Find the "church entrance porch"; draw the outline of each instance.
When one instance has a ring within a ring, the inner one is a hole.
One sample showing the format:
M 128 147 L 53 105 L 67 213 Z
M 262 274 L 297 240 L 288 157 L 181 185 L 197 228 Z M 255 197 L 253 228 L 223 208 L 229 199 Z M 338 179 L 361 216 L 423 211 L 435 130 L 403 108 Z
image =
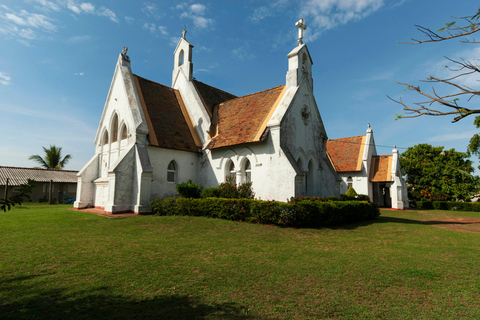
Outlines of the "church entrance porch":
M 391 196 L 390 189 L 391 183 L 389 182 L 374 182 L 373 185 L 373 202 L 379 207 L 387 208 L 391 208 L 392 204 L 391 203 Z

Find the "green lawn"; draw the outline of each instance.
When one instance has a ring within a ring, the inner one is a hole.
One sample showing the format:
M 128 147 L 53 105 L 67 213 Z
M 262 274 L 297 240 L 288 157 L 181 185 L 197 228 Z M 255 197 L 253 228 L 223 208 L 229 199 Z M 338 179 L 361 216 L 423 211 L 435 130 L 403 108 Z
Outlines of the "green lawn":
M 454 219 L 480 219 L 480 213 L 433 211 L 406 212 L 385 210 L 377 220 L 331 229 L 294 229 L 235 222 L 198 217 L 148 216 L 110 218 L 69 210 L 65 206 L 29 205 L 0 214 L 0 319 L 325 319 L 329 318 L 350 319 L 478 319 L 480 315 L 480 233 L 479 224 L 452 224 L 439 220 Z

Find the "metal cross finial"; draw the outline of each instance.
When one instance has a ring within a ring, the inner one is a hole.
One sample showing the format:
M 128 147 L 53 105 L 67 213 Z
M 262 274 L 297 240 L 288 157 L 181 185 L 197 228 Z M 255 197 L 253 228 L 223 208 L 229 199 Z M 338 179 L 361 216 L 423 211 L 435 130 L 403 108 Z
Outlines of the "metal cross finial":
M 307 28 L 307 26 L 304 22 L 304 18 L 303 18 L 298 21 L 297 21 L 295 25 L 299 28 L 298 35 L 298 42 L 300 46 L 303 42 L 302 40 L 303 38 L 304 30 L 308 29 Z
M 186 25 L 182 32 L 182 38 L 184 38 L 185 40 L 185 36 L 187 32 L 186 27 Z
M 127 55 L 128 47 L 125 46 L 122 51 L 122 55 L 123 59 L 128 60 L 126 61 L 130 61 L 129 57 Z

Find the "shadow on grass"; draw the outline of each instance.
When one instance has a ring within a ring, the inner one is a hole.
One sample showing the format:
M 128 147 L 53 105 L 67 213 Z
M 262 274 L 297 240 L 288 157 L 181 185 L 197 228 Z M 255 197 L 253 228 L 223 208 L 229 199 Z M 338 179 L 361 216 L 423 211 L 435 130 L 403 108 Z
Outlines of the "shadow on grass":
M 111 289 L 107 287 L 97 287 L 91 290 L 70 292 L 60 288 L 44 289 L 41 284 L 24 283 L 42 275 L 35 276 L 24 276 L 0 281 L 0 297 L 2 297 L 0 304 L 0 311 L 1 319 L 208 319 L 250 319 L 247 307 L 233 303 L 222 303 L 204 304 L 199 299 L 183 295 L 166 295 L 143 299 L 137 299 L 132 296 L 116 295 L 111 293 Z M 43 286 L 51 283 L 42 281 Z
M 461 225 L 480 224 L 480 221 L 460 221 L 456 220 L 448 221 L 434 220 L 426 221 L 411 219 L 392 217 L 380 216 L 375 219 L 368 220 L 349 224 L 336 226 L 335 227 L 331 227 L 328 229 L 355 229 L 359 227 L 373 225 L 371 224 L 386 223 L 414 224 L 421 225 L 453 225 L 451 224 Z

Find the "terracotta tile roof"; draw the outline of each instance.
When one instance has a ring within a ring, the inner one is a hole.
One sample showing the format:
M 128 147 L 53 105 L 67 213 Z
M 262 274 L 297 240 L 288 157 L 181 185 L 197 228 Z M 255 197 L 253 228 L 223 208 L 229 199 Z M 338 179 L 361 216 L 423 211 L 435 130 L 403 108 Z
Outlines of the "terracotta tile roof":
M 208 85 L 202 82 L 193 79 L 193 82 L 209 113 L 211 117 L 213 113 L 214 106 L 226 101 L 237 98 L 237 96 L 216 88 Z
M 193 136 L 196 132 L 192 132 L 191 127 L 188 122 L 190 121 L 188 113 L 184 115 L 181 106 L 183 102 L 180 95 L 174 89 L 138 76 L 134 75 L 138 84 L 139 90 L 139 94 L 144 102 L 143 108 L 150 134 L 149 139 L 151 144 L 163 148 L 187 151 L 194 152 L 198 152 L 198 147 Z
M 370 182 L 390 182 L 391 180 L 392 155 L 382 155 L 380 156 L 373 156 L 372 158 L 370 174 Z
M 281 95 L 286 85 L 282 85 L 277 87 L 249 95 L 230 100 L 223 103 L 218 107 L 218 121 L 217 134 L 212 140 L 209 147 L 211 149 L 251 142 L 259 141 L 268 121 L 276 107 L 282 95 Z
M 364 147 L 365 136 L 358 136 L 356 137 L 351 137 L 339 139 L 329 140 L 327 142 L 327 152 L 337 172 L 356 171 L 360 171 Z
M 66 170 L 58 170 L 44 169 L 30 168 L 14 167 L 0 166 L 0 185 L 5 185 L 8 177 L 9 179 L 9 186 L 18 186 L 21 184 L 27 183 L 27 179 L 31 179 L 37 182 L 50 182 L 51 179 L 56 183 L 77 183 L 77 176 L 78 171 Z

